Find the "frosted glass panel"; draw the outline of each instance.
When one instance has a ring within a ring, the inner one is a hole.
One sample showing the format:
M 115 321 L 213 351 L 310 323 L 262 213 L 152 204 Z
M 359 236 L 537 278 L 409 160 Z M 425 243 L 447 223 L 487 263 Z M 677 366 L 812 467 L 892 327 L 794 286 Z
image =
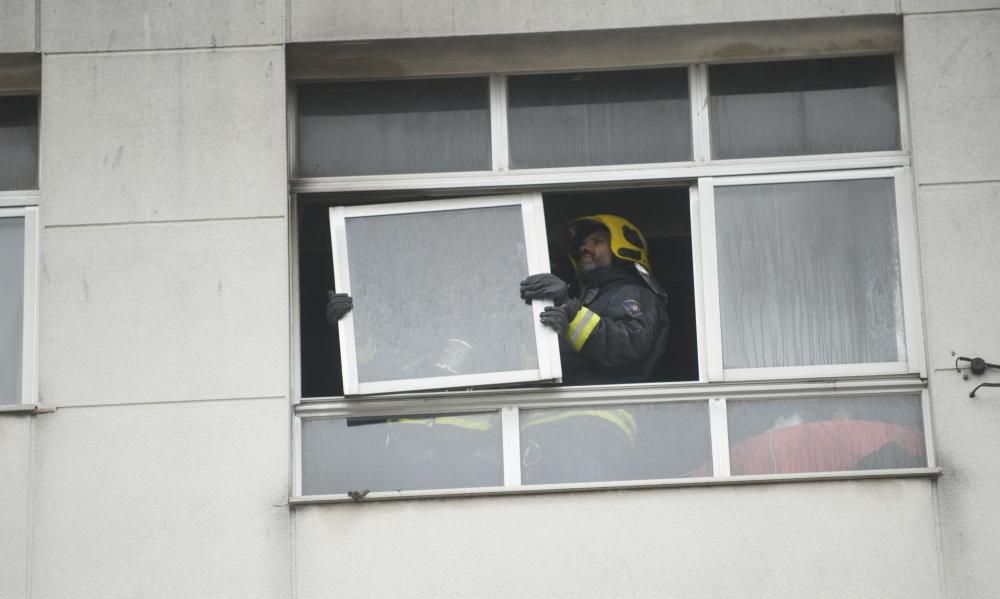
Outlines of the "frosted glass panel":
M 482 170 L 491 169 L 489 99 L 488 78 L 354 82 L 302 85 L 298 87 L 297 175 L 304 177 Z
M 899 122 L 893 56 L 869 57 L 710 66 L 709 71 L 712 154 L 715 158 L 756 157 L 887 150 L 900 149 Z
M 771 367 L 905 361 L 905 345 L 893 180 L 889 179 L 858 180 L 719 187 L 715 189 L 718 259 L 724 363 L 725 368 Z
M 925 467 L 927 463 L 920 396 L 914 395 L 901 397 L 873 397 L 859 398 L 734 401 L 728 402 L 731 471 L 732 475 L 771 474 Z
M 629 71 L 515 76 L 508 78 L 510 159 L 513 168 L 528 168 L 643 163 L 691 160 L 690 109 L 686 68 Z
M 522 482 L 527 484 L 656 479 L 712 475 L 711 447 L 707 403 L 703 402 L 654 405 L 601 406 L 560 409 L 520 410 L 520 423 Z
M 519 282 L 529 273 L 520 205 L 348 218 L 346 224 L 351 293 L 354 298 L 353 322 L 359 382 L 369 382 L 527 370 L 539 368 L 531 309 L 519 297 Z
M 386 491 L 501 486 L 503 482 L 501 429 L 498 412 L 475 414 L 396 418 L 304 419 L 302 426 L 303 495 L 346 493 L 352 491 Z
M 22 336 L 23 332 L 24 223 L 24 218 L 0 218 L 0 404 L 21 403 Z
M 0 191 L 34 189 L 38 188 L 37 177 L 38 135 L 37 97 L 32 96 L 20 96 L 18 97 L 0 97 Z

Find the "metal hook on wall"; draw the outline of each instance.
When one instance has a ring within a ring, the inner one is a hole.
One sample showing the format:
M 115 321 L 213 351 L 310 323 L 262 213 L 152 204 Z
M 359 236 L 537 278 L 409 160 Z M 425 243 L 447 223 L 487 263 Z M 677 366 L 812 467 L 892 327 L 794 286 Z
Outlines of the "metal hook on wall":
M 969 397 L 974 398 L 977 391 L 982 387 L 1000 387 L 1000 383 L 981 383 L 970 392 Z
M 970 358 L 962 356 L 958 356 L 955 362 L 956 371 L 961 373 L 961 369 L 958 364 L 960 360 L 969 362 L 969 370 L 974 374 L 978 376 L 984 374 L 987 368 L 993 368 L 1000 369 L 1000 365 L 986 362 L 985 360 L 979 357 Z M 977 391 L 983 387 L 996 387 L 1000 388 L 1000 383 L 981 383 L 970 392 L 969 397 L 974 398 Z M 968 379 L 968 375 L 964 375 L 964 379 Z

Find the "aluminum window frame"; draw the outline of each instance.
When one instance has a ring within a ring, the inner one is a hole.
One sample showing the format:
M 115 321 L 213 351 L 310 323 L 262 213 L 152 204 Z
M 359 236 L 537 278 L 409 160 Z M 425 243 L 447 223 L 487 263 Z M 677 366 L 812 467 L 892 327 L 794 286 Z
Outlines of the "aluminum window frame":
M 583 387 L 488 389 L 454 392 L 412 392 L 400 395 L 356 397 L 301 397 L 298 277 L 298 231 L 295 218 L 291 220 L 292 312 L 293 465 L 291 505 L 354 502 L 348 495 L 301 496 L 301 419 L 318 417 L 426 415 L 500 410 L 504 463 L 504 486 L 493 488 L 453 489 L 370 493 L 364 500 L 378 500 L 562 492 L 595 489 L 621 489 L 877 478 L 934 477 L 941 473 L 936 463 L 926 371 L 910 150 L 907 90 L 902 53 L 895 55 L 900 141 L 899 150 L 729 159 L 711 159 L 711 136 L 708 97 L 708 65 L 729 62 L 766 62 L 766 57 L 743 61 L 710 61 L 687 64 L 691 110 L 692 160 L 679 162 L 523 169 L 509 170 L 507 128 L 507 74 L 489 72 L 492 171 L 307 178 L 295 178 L 295 145 L 290 143 L 290 213 L 295 216 L 298 203 L 318 194 L 354 195 L 379 198 L 448 196 L 616 187 L 680 185 L 689 186 L 692 260 L 699 376 L 698 381 Z M 825 370 L 811 365 L 798 372 L 770 373 L 757 368 L 754 377 L 731 381 L 721 369 L 720 343 L 713 340 L 712 314 L 718 314 L 718 278 L 706 276 L 706 265 L 715 263 L 714 225 L 707 228 L 706 220 L 714 221 L 714 185 L 767 179 L 770 175 L 783 181 L 894 177 L 907 358 L 904 366 Z M 920 394 L 927 461 L 926 468 L 768 475 L 729 476 L 727 400 L 854 396 L 866 394 Z M 520 485 L 520 409 L 671 402 L 704 401 L 709 412 L 714 475 L 706 478 L 527 485 Z M 295 82 L 289 82 L 289 130 L 295 132 Z M 626 70 L 630 67 L 580 68 L 545 71 Z M 845 53 L 837 56 L 889 55 L 888 51 Z M 678 67 L 678 63 L 644 64 L 633 68 Z
M 23 276 L 22 280 L 23 298 L 23 306 L 21 340 L 22 357 L 21 374 L 21 397 L 18 403 L 0 405 L 0 412 L 33 409 L 37 406 L 38 396 L 38 373 L 37 369 L 38 355 L 39 243 L 39 227 L 38 208 L 34 206 L 0 207 L 0 219 L 9 218 L 22 218 L 24 227 Z
M 347 493 L 302 496 L 301 421 L 315 418 L 394 417 L 418 414 L 424 416 L 500 411 L 504 485 L 495 487 L 382 491 L 367 493 L 364 501 L 463 496 L 548 493 L 600 489 L 625 489 L 873 478 L 932 477 L 941 473 L 935 458 L 928 392 L 924 382 L 905 375 L 823 381 L 754 382 L 738 383 L 689 383 L 670 386 L 653 384 L 547 389 L 482 390 L 438 395 L 430 393 L 408 398 L 386 398 L 344 399 L 339 401 L 301 406 L 294 417 L 293 440 L 295 446 L 292 505 L 353 502 Z M 571 408 L 585 406 L 613 407 L 640 404 L 666 404 L 679 402 L 704 402 L 709 418 L 713 475 L 701 477 L 606 481 L 581 483 L 522 484 L 520 478 L 520 410 L 538 408 Z M 729 401 L 765 401 L 777 399 L 808 399 L 814 402 L 873 396 L 879 399 L 897 396 L 920 396 L 926 466 L 916 468 L 837 471 L 758 475 L 731 475 L 727 407 Z
M 770 380 L 818 377 L 826 378 L 904 374 L 926 375 L 923 356 L 922 311 L 919 289 L 914 209 L 909 182 L 911 175 L 907 167 L 892 169 L 843 170 L 845 171 L 702 178 L 698 180 L 701 224 L 703 285 L 706 290 L 706 336 L 708 360 L 708 377 L 710 381 Z M 726 368 L 723 359 L 721 308 L 715 216 L 715 189 L 719 187 L 734 187 L 770 184 L 861 180 L 866 179 L 889 179 L 893 181 L 894 198 L 898 240 L 897 247 L 900 263 L 900 288 L 903 307 L 903 332 L 905 337 L 906 359 L 893 362 L 746 368 Z
M 431 213 L 497 207 L 519 207 L 521 212 L 522 232 L 524 236 L 528 273 L 548 272 L 549 265 L 548 250 L 544 233 L 544 216 L 541 193 L 522 193 L 509 195 L 352 206 L 337 206 L 329 208 L 331 241 L 336 292 L 350 294 L 350 259 L 347 246 L 346 219 L 378 216 Z M 339 321 L 338 332 L 340 343 L 344 393 L 348 396 L 515 383 L 527 384 L 561 379 L 561 367 L 558 345 L 558 335 L 539 321 L 540 312 L 553 302 L 546 300 L 535 300 L 530 303 L 538 368 L 508 371 L 361 382 L 358 375 L 353 312 L 349 312 Z
M 37 120 L 36 124 L 38 133 L 37 147 L 38 155 L 36 160 L 34 177 L 36 186 L 29 189 L 0 191 L 0 208 L 17 208 L 25 206 L 37 206 L 40 200 L 41 146 L 41 118 L 42 108 L 40 91 L 36 86 L 23 89 L 0 90 L 0 98 L 31 96 L 35 98 Z
M 750 157 L 722 159 L 711 157 L 711 150 L 709 146 L 709 160 L 716 163 L 741 162 L 746 160 L 781 159 L 789 158 L 804 159 L 811 157 L 823 158 L 841 156 L 858 156 L 901 155 L 909 157 L 911 150 L 908 99 L 908 89 L 906 85 L 905 64 L 902 49 L 892 53 L 883 51 L 865 52 L 851 52 L 834 55 L 811 55 L 777 58 L 770 60 L 761 57 L 742 60 L 722 60 L 703 63 L 704 69 L 696 74 L 702 79 L 705 106 L 705 112 L 709 113 L 710 93 L 708 77 L 708 67 L 716 65 L 791 62 L 807 60 L 818 60 L 889 56 L 893 58 L 894 85 L 896 89 L 897 115 L 897 122 L 899 134 L 899 149 L 857 152 L 847 152 L 828 154 L 814 154 L 788 155 L 754 158 Z M 708 136 L 707 143 L 711 147 L 711 133 L 710 124 L 706 117 L 702 132 Z

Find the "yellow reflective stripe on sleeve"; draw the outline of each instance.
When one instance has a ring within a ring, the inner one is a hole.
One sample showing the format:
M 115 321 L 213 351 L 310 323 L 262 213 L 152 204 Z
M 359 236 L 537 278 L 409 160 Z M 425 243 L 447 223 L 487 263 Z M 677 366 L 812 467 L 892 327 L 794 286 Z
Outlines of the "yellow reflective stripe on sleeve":
M 570 323 L 565 336 L 566 340 L 571 344 L 575 351 L 579 352 L 602 318 L 599 315 L 582 306 Z

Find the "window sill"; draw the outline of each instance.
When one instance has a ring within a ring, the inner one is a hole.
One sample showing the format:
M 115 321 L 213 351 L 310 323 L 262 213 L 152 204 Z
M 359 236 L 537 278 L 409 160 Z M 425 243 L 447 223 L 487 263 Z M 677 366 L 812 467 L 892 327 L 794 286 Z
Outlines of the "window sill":
M 425 499 L 437 499 L 463 497 L 518 495 L 661 488 L 745 485 L 780 483 L 905 478 L 936 478 L 942 475 L 942 469 L 938 467 L 816 473 L 803 473 L 653 480 L 582 483 L 573 483 L 456 489 L 370 492 L 356 500 L 345 494 L 289 497 L 290 507 L 324 504 Z
M 54 412 L 54 409 L 41 408 L 36 404 L 14 404 L 0 406 L 0 416 L 18 416 L 44 414 L 47 413 Z
M 444 413 L 449 411 L 497 409 L 511 404 L 523 408 L 535 408 L 703 400 L 718 397 L 742 399 L 793 397 L 900 392 L 918 392 L 926 388 L 926 380 L 912 374 L 862 377 L 845 377 L 830 379 L 811 378 L 776 381 L 704 382 L 697 381 L 583 386 L 545 386 L 411 392 L 410 393 L 345 397 L 314 397 L 300 399 L 295 408 L 297 415 L 362 416 Z

